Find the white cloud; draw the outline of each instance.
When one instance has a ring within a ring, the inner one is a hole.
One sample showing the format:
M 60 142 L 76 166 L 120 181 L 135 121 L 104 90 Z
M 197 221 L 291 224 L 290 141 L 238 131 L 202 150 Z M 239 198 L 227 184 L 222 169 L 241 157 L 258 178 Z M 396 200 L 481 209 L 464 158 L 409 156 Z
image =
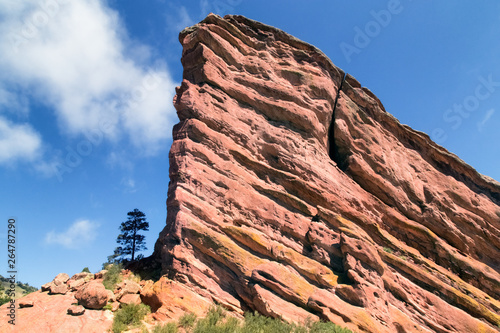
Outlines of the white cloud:
M 6 86 L 13 85 L 32 90 L 36 99 L 53 109 L 61 132 L 72 136 L 98 130 L 108 139 L 117 140 L 126 136 L 142 152 L 154 154 L 171 134 L 170 128 L 176 120 L 172 100 L 175 86 L 166 67 L 153 67 L 149 48 L 129 39 L 117 13 L 98 0 L 24 0 L 24 1 L 0 1 L 0 79 Z M 24 97 L 4 95 L 5 103 L 13 105 Z M 3 97 L 0 90 L 0 104 Z
M 45 241 L 48 244 L 54 244 L 61 245 L 66 248 L 71 249 L 81 248 L 86 246 L 96 238 L 97 234 L 97 230 L 99 226 L 97 223 L 87 220 L 78 220 L 71 225 L 67 230 L 60 232 L 52 231 L 46 234 Z
M 40 155 L 41 151 L 42 141 L 38 133 L 28 124 L 14 124 L 0 115 L 0 164 L 9 164 L 21 160 L 27 160 L 29 161 L 33 160 Z

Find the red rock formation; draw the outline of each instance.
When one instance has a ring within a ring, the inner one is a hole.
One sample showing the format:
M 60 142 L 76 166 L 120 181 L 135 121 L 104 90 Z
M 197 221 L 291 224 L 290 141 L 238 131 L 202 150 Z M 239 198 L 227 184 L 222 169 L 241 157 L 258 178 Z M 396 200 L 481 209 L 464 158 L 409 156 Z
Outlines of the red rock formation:
M 254 310 L 272 316 L 300 322 L 308 317 L 326 319 L 361 332 L 494 332 L 500 324 L 500 183 L 482 175 L 421 133 L 401 124 L 386 111 L 376 96 L 338 68 L 319 50 L 279 30 L 239 16 L 220 17 L 210 14 L 203 22 L 181 32 L 180 41 L 183 46 L 184 79 L 174 100 L 180 121 L 173 129 L 174 140 L 170 153 L 170 177 L 167 224 L 156 245 L 155 256 L 162 264 L 164 273 L 208 302 L 216 302 L 233 311 Z M 159 309 L 166 306 L 153 291 L 142 298 L 156 299 Z
M 59 274 L 50 282 L 44 285 L 41 290 L 18 299 L 13 303 L 8 303 L 0 306 L 0 317 L 4 319 L 0 321 L 0 333 L 7 332 L 59 332 L 63 333 L 70 332 L 101 333 L 110 330 L 114 315 L 109 311 L 102 309 L 110 299 L 113 311 L 117 310 L 120 303 L 116 302 L 116 295 L 111 291 L 105 289 L 101 279 L 95 279 L 94 274 L 81 272 L 70 277 L 64 273 Z M 120 285 L 123 292 L 120 296 L 127 292 L 128 299 L 123 300 L 122 303 L 140 303 L 140 286 L 132 281 L 125 279 Z M 15 326 L 7 321 L 13 318 L 9 315 L 15 317 Z M 98 275 L 103 278 L 104 273 Z M 16 310 L 15 315 L 10 312 Z M 124 273 L 121 278 L 125 278 Z
M 69 293 L 65 295 L 50 295 L 46 292 L 37 291 L 26 296 L 19 301 L 19 305 L 30 302 L 34 305 L 30 307 L 17 308 L 16 313 L 15 326 L 7 322 L 9 311 L 8 307 L 4 305 L 0 307 L 0 332 L 18 333 L 22 332 L 57 333 L 79 332 L 84 333 L 101 333 L 106 331 L 111 328 L 113 317 L 109 311 L 95 310 L 82 311 L 80 307 L 75 307 L 76 300 L 73 295 Z

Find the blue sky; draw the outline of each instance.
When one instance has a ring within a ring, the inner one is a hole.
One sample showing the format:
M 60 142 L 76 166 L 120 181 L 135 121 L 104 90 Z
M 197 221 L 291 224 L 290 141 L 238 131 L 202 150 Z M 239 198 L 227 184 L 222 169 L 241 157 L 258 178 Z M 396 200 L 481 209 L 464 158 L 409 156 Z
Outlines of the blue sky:
M 177 36 L 180 30 L 201 20 L 210 12 L 218 14 L 240 14 L 279 28 L 321 49 L 338 66 L 355 77 L 379 97 L 387 110 L 404 123 L 429 134 L 439 143 L 484 174 L 499 180 L 500 132 L 500 3 L 493 0 L 479 2 L 394 1 L 301 1 L 219 0 L 215 1 L 123 0 L 0 0 L 0 183 L 1 207 L 0 240 L 0 274 L 6 275 L 7 254 L 5 243 L 8 217 L 17 218 L 18 279 L 38 287 L 62 271 L 73 275 L 86 266 L 97 272 L 116 246 L 119 225 L 134 208 L 142 209 L 151 225 L 146 235 L 149 256 L 165 223 L 168 180 L 168 157 L 172 127 L 178 120 L 171 102 L 175 88 L 182 80 L 181 49 Z

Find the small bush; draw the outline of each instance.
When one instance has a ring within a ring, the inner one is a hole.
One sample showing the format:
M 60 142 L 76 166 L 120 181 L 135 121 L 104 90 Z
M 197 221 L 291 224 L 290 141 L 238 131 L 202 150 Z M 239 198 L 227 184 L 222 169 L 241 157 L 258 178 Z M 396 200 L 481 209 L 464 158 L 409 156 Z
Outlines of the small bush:
M 189 328 L 193 327 L 195 322 L 196 322 L 197 317 L 196 314 L 192 313 L 185 313 L 179 320 L 179 325 L 184 328 Z
M 170 322 L 172 323 L 168 323 L 162 326 L 159 325 L 154 327 L 153 333 L 177 333 L 178 331 L 178 329 L 176 323 Z
M 309 332 L 312 333 L 352 333 L 352 331 L 346 328 L 341 327 L 333 323 L 329 322 L 316 322 L 311 325 Z
M 122 265 L 120 264 L 111 264 L 106 266 L 107 271 L 104 277 L 103 282 L 105 288 L 113 291 L 117 283 L 121 282 L 121 276 L 120 276 L 122 269 Z
M 194 329 L 193 333 L 218 333 L 217 327 L 216 327 L 219 322 L 225 317 L 225 313 L 223 309 L 219 306 L 220 307 L 212 307 L 208 312 L 205 318 L 198 320 Z
M 88 267 L 84 267 L 82 271 L 82 272 L 91 273 Z
M 393 252 L 393 250 L 391 248 L 385 247 L 384 246 L 383 250 L 388 253 L 392 254 Z
M 243 321 L 227 315 L 225 311 L 220 307 L 212 307 L 205 317 L 197 320 L 195 314 L 189 313 L 181 317 L 177 323 L 169 323 L 163 326 L 159 325 L 154 328 L 153 333 L 177 333 L 181 327 L 180 332 L 193 333 L 353 333 L 349 329 L 341 327 L 330 322 L 313 322 L 309 319 L 302 325 L 298 325 L 284 321 L 280 319 L 275 319 L 258 314 L 247 313 Z
M 137 304 L 129 304 L 115 312 L 112 327 L 113 333 L 118 333 L 128 329 L 129 326 L 136 326 L 140 325 L 141 321 L 150 311 L 150 307 L 143 304 L 135 305 Z
M 240 333 L 281 333 L 302 332 L 305 330 L 297 331 L 297 326 L 283 321 L 279 319 L 275 319 L 268 317 L 263 316 L 257 313 L 253 314 L 249 313 L 245 317 L 244 323 Z
M 3 295 L 4 296 L 0 296 L 0 305 L 2 305 L 8 303 L 12 300 L 9 296 Z

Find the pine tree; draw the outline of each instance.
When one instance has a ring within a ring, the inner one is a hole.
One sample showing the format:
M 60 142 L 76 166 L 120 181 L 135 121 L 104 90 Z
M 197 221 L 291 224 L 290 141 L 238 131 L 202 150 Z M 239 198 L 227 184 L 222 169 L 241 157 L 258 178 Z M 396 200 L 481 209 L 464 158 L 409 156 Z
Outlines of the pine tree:
M 137 209 L 132 211 L 127 213 L 128 217 L 127 221 L 121 223 L 120 229 L 120 233 L 117 238 L 117 242 L 122 246 L 115 248 L 115 254 L 122 256 L 131 255 L 131 261 L 134 261 L 135 255 L 137 252 L 148 249 L 145 245 L 145 236 L 138 233 L 141 231 L 149 231 L 149 224 L 146 220 L 145 214 Z

